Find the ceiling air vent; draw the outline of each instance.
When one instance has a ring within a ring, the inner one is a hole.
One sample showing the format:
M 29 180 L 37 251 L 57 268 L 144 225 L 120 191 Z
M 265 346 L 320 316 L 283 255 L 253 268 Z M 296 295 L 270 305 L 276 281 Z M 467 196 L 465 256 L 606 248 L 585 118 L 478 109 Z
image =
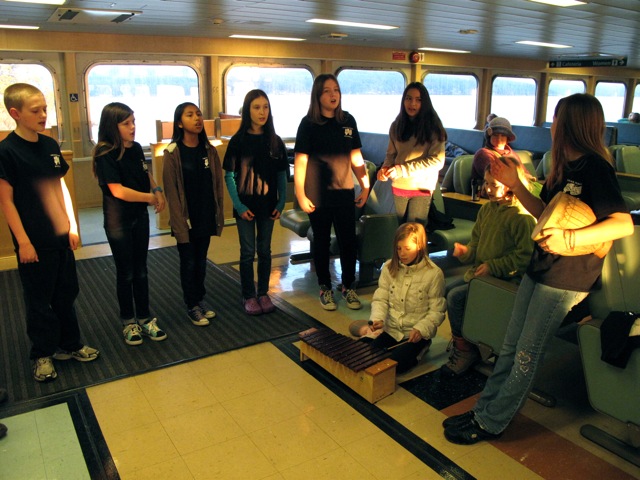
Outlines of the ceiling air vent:
M 120 23 L 124 22 L 132 18 L 136 15 L 140 15 L 142 11 L 110 10 L 71 8 L 66 8 L 58 8 L 48 20 L 48 22 L 59 22 L 71 24 L 97 24 Z

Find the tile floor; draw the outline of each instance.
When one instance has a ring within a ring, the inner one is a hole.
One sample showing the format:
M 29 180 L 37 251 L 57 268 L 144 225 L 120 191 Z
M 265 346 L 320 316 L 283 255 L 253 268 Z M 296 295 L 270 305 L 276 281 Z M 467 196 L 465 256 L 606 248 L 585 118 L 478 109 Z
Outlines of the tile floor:
M 454 411 L 440 412 L 399 386 L 395 393 L 367 409 L 390 419 L 441 458 L 454 470 L 439 469 L 438 462 L 426 461 L 400 436 L 391 434 L 383 424 L 348 400 L 349 395 L 329 387 L 275 343 L 270 342 L 127 378 L 86 389 L 88 398 L 108 451 L 106 466 L 111 462 L 118 472 L 106 468 L 97 478 L 148 479 L 356 479 L 517 478 L 523 480 L 542 478 L 566 478 L 526 464 L 527 451 L 506 452 L 497 445 L 484 442 L 469 448 L 450 444 L 442 437 L 441 421 Z M 79 439 L 64 402 L 15 415 L 0 418 L 9 426 L 8 436 L 0 441 L 0 479 L 92 478 L 91 461 L 83 462 Z M 308 242 L 277 226 L 273 238 L 274 269 L 272 276 L 272 292 L 338 332 L 346 334 L 349 321 L 367 316 L 374 287 L 362 289 L 363 309 L 357 313 L 340 306 L 337 312 L 326 312 L 317 304 L 315 278 L 308 264 L 290 265 L 287 254 L 308 250 Z M 593 458 L 605 466 L 609 478 L 640 478 L 639 469 L 583 439 L 579 434 L 579 426 L 587 420 L 612 428 L 620 428 L 588 407 L 586 400 L 568 398 L 552 410 L 529 401 L 521 413 L 544 431 L 576 447 L 580 458 Z M 238 249 L 236 229 L 228 225 L 221 238 L 214 238 L 208 256 L 215 263 L 237 263 Z M 449 334 L 445 321 L 430 352 L 412 374 L 417 375 L 436 369 L 445 361 Z M 110 254 L 107 244 L 82 247 L 75 255 L 79 259 Z M 175 244 L 169 235 L 151 238 L 151 248 Z M 0 259 L 0 268 L 15 268 L 15 258 Z M 550 458 L 562 458 L 564 451 L 548 452 Z M 463 405 L 450 407 L 460 409 L 473 403 L 471 398 Z M 29 407 L 9 404 L 2 409 Z M 599 474 L 580 478 L 606 478 Z M 74 422 L 77 434 L 83 426 Z

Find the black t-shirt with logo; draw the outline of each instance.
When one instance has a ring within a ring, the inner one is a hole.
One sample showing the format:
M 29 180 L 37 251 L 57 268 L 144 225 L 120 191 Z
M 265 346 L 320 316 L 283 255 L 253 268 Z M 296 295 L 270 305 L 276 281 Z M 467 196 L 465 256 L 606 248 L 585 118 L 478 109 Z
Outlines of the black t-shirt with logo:
M 309 155 L 306 172 L 305 185 L 305 194 L 313 203 L 317 207 L 353 206 L 354 198 L 354 185 L 351 170 L 351 151 L 362 147 L 355 119 L 345 111 L 346 118 L 344 123 L 338 123 L 335 118 L 323 118 L 324 123 L 320 124 L 314 123 L 307 117 L 303 118 L 299 126 L 296 138 L 295 152 Z
M 190 235 L 196 237 L 210 236 L 216 234 L 216 213 L 214 193 L 214 186 L 210 168 L 208 154 L 205 146 L 201 144 L 196 147 L 189 147 L 180 142 L 178 142 L 185 194 L 191 227 Z
M 70 168 L 62 156 L 58 143 L 52 138 L 38 134 L 38 142 L 32 142 L 24 139 L 12 131 L 0 144 L 0 177 L 8 182 L 13 187 L 13 201 L 23 226 L 35 250 L 69 248 L 69 219 L 62 198 L 61 179 Z M 17 250 L 17 243 L 12 231 L 13 243 Z
M 601 221 L 615 212 L 628 213 L 628 209 L 621 193 L 613 166 L 604 159 L 596 155 L 587 155 L 568 163 L 563 172 L 563 180 L 549 191 L 547 184 L 543 186 L 540 197 L 546 204 L 560 191 L 576 197 L 587 204 L 596 216 L 596 221 Z M 552 287 L 567 290 L 584 292 L 599 287 L 599 280 L 604 260 L 593 254 L 574 256 L 563 256 L 551 254 L 544 251 L 536 244 L 527 274 L 537 282 Z
M 119 184 L 137 191 L 146 193 L 150 193 L 150 181 L 142 147 L 135 141 L 132 146 L 125 149 L 122 157 L 118 161 L 119 150 L 112 150 L 105 154 L 96 157 L 96 173 L 103 195 L 104 228 L 111 230 L 122 228 L 127 226 L 144 211 L 145 213 L 148 206 L 147 202 L 128 202 L 114 197 L 107 184 Z
M 262 218 L 269 217 L 277 205 L 278 199 L 277 180 L 279 172 L 284 171 L 288 168 L 288 163 L 285 146 L 278 136 L 278 149 L 272 153 L 269 138 L 264 134 L 238 133 L 231 138 L 224 158 L 223 167 L 225 171 L 233 172 L 240 201 L 257 216 Z M 233 213 L 237 216 L 237 211 Z

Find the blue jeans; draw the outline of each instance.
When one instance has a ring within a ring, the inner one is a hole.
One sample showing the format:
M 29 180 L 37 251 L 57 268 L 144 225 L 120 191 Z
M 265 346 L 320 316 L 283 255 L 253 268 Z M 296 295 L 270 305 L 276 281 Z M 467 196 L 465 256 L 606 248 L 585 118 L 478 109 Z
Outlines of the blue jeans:
M 180 259 L 180 276 L 183 293 L 183 299 L 188 309 L 195 307 L 204 297 L 206 292 L 204 284 L 205 282 L 207 262 L 207 254 L 211 238 L 210 236 L 197 237 L 193 238 L 190 234 L 188 243 L 178 243 L 177 247 Z
M 394 195 L 394 201 L 398 218 L 399 224 L 410 222 L 416 222 L 420 223 L 424 226 L 426 226 L 428 222 L 428 213 L 430 208 L 432 197 L 428 196 L 407 197 Z
M 526 274 L 517 292 L 513 311 L 501 349 L 492 374 L 489 378 L 481 395 L 473 409 L 476 419 L 481 427 L 489 432 L 497 434 L 505 430 L 515 415 L 523 405 L 533 385 L 536 373 L 543 360 L 545 350 L 569 310 L 587 296 L 588 292 L 582 292 L 563 290 L 536 283 Z
M 266 295 L 269 289 L 269 282 L 271 270 L 271 241 L 274 222 L 271 218 L 256 216 L 251 222 L 240 218 L 236 218 L 238 232 L 240 244 L 240 274 L 243 299 L 248 299 L 256 296 L 256 289 L 254 281 L 254 271 L 253 264 L 256 253 L 258 257 L 257 268 L 258 283 L 257 296 Z
M 149 239 L 149 222 L 148 211 L 145 209 L 127 224 L 116 228 L 105 228 L 106 234 L 116 267 L 116 288 L 121 320 L 129 321 L 135 318 L 142 319 L 149 318 L 149 294 L 147 268 L 147 258 Z
M 464 317 L 468 288 L 468 284 L 462 278 L 451 283 L 447 288 L 446 296 L 448 316 L 451 328 L 452 335 L 458 337 L 462 337 L 462 328 Z

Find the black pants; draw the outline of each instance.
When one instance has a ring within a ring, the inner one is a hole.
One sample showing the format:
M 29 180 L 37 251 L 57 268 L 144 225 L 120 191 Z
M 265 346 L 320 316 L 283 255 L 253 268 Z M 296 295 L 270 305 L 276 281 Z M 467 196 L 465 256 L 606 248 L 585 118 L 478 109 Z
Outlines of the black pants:
M 415 343 L 408 342 L 392 350 L 391 359 L 397 362 L 396 372 L 401 373 L 405 372 L 416 366 L 418 362 L 417 356 L 420 352 L 427 344 L 428 340 L 422 339 Z M 374 346 L 382 348 L 389 348 L 399 343 L 392 336 L 385 332 L 383 332 L 372 342 Z
M 32 343 L 30 354 L 31 359 L 50 356 L 59 348 L 69 351 L 79 350 L 83 345 L 80 341 L 80 333 L 74 303 L 79 291 L 74 254 L 70 249 L 49 250 L 38 250 L 38 262 L 25 264 L 18 262 L 18 269 L 23 289 L 23 294 L 26 310 L 27 333 Z
M 355 281 L 355 272 L 357 252 L 357 242 L 355 230 L 355 205 L 345 205 L 347 206 L 317 208 L 309 217 L 314 236 L 313 253 L 313 258 L 319 285 L 325 285 L 331 288 L 331 278 L 329 266 L 330 258 L 330 250 L 331 228 L 333 224 L 340 251 L 340 261 L 342 273 L 342 284 L 347 288 L 353 288 Z
M 188 309 L 190 309 L 197 305 L 203 299 L 206 292 L 204 284 L 206 274 L 207 258 L 207 254 L 211 238 L 210 236 L 196 237 L 195 238 L 190 235 L 190 239 L 188 243 L 177 243 L 180 260 L 180 275 L 184 301 Z
M 146 208 L 123 226 L 105 228 L 106 234 L 116 267 L 116 288 L 121 320 L 129 321 L 135 318 L 146 319 L 150 317 L 149 306 L 149 294 L 147 270 L 147 258 L 149 239 L 149 218 Z

